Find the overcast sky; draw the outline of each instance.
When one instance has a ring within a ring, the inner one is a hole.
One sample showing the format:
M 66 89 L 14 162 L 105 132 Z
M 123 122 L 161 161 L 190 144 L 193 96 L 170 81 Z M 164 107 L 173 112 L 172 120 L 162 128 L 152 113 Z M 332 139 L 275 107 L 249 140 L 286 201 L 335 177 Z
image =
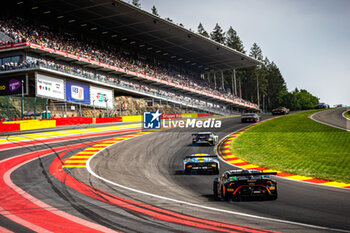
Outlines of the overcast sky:
M 280 69 L 286 81 L 289 90 L 300 89 L 305 89 L 320 98 L 320 102 L 325 102 L 331 105 L 338 104 L 350 105 L 350 0 L 216 0 L 140 0 L 141 8 L 149 12 L 154 4 L 162 18 L 170 17 L 175 23 L 181 23 L 197 32 L 197 27 L 200 21 L 207 31 L 211 32 L 217 22 L 225 31 L 231 26 L 236 30 L 244 44 L 245 50 L 249 51 L 254 41 L 261 47 L 264 56 L 268 57 L 270 61 L 274 61 Z

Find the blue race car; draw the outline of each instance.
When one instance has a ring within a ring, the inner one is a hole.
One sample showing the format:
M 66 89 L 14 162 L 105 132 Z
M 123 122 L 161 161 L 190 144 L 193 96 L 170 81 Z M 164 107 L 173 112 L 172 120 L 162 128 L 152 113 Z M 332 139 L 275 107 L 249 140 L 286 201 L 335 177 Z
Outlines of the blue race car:
M 204 154 L 193 154 L 185 157 L 183 161 L 184 171 L 186 174 L 190 174 L 192 171 L 201 172 L 210 172 L 214 174 L 219 174 L 219 163 L 218 158 L 216 155 Z
M 316 105 L 315 108 L 316 109 L 328 109 L 329 107 L 329 105 L 324 103 L 320 103 Z

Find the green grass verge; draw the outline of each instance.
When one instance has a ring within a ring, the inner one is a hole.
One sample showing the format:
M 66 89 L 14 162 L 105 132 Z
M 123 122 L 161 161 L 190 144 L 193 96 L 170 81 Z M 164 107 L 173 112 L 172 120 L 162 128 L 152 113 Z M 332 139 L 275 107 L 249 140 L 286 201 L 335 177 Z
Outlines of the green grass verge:
M 346 117 L 350 119 L 350 110 L 346 112 L 345 115 Z
M 318 123 L 308 118 L 308 116 L 320 110 L 313 110 L 284 116 L 265 122 L 246 131 L 234 140 L 231 145 L 232 153 L 247 162 L 264 167 L 300 175 L 309 176 L 316 178 L 338 181 L 350 183 L 350 132 L 338 129 Z

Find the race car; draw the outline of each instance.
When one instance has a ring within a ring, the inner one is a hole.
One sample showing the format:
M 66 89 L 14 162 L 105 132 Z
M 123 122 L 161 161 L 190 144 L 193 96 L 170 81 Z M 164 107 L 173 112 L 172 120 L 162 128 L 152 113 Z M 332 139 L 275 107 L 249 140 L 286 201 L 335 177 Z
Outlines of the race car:
M 246 199 L 251 198 L 261 198 L 273 200 L 277 200 L 277 182 L 269 178 L 270 175 L 276 175 L 276 172 L 263 172 L 256 170 L 251 169 L 249 170 L 230 170 L 223 173 L 221 177 L 214 179 L 213 185 L 214 197 L 217 199 L 221 199 L 227 201 L 231 199 L 236 200 Z
M 279 107 L 277 108 L 272 110 L 272 115 L 284 115 L 288 114 L 290 110 L 285 107 Z
M 219 163 L 218 158 L 216 155 L 204 154 L 193 154 L 185 157 L 183 161 L 184 171 L 187 175 L 193 171 L 200 172 L 210 172 L 214 174 L 218 174 L 219 172 Z
M 329 105 L 324 103 L 320 103 L 316 105 L 315 108 L 316 109 L 328 109 L 329 107 Z
M 243 123 L 248 122 L 257 122 L 261 120 L 261 118 L 258 114 L 254 113 L 245 113 L 247 114 L 242 114 L 241 118 L 241 122 Z
M 192 134 L 192 145 L 205 144 L 211 145 L 215 145 L 218 141 L 218 136 L 211 132 L 198 132 L 200 133 Z

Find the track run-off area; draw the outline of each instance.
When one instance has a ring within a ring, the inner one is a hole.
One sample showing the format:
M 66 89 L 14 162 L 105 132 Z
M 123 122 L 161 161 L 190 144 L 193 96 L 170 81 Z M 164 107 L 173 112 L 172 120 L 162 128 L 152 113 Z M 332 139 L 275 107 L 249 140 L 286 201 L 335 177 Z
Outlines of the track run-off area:
M 350 208 L 350 190 L 298 182 L 276 177 L 279 187 L 279 198 L 275 201 L 253 201 L 231 202 L 216 201 L 213 196 L 212 185 L 214 175 L 197 174 L 184 175 L 182 161 L 184 156 L 196 153 L 204 153 L 215 154 L 215 147 L 191 145 L 192 130 L 186 129 L 172 129 L 153 132 L 142 131 L 139 124 L 120 124 L 111 126 L 91 128 L 71 129 L 39 133 L 31 132 L 25 135 L 2 137 L 0 147 L 1 165 L 0 222 L 0 232 L 89 232 L 93 231 L 108 232 L 213 232 L 267 232 L 271 231 L 284 232 L 347 232 L 350 228 L 350 219 L 348 215 Z M 220 139 L 249 125 L 240 123 L 240 117 L 222 119 L 223 126 L 219 129 L 213 129 Z M 235 168 L 227 162 L 220 161 L 220 172 Z

